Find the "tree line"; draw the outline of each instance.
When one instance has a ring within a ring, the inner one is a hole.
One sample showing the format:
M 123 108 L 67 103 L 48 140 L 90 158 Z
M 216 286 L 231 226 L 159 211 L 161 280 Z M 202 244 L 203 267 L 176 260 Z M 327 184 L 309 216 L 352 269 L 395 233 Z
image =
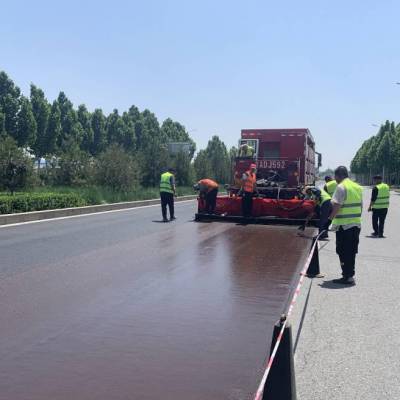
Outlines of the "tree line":
M 387 121 L 381 125 L 376 135 L 364 141 L 360 148 L 359 148 L 351 162 L 351 171 L 357 175 L 357 179 L 362 183 L 368 184 L 372 184 L 372 175 L 381 174 L 388 183 L 395 184 L 399 183 L 400 177 L 400 125 L 393 122 Z
M 42 183 L 46 185 L 56 184 L 77 185 L 87 183 L 92 175 L 98 176 L 96 183 L 112 186 L 124 169 L 131 172 L 125 178 L 125 185 L 158 186 L 160 173 L 169 166 L 177 169 L 177 182 L 181 185 L 191 185 L 194 180 L 206 177 L 211 177 L 222 183 L 230 182 L 232 157 L 236 153 L 236 148 L 228 149 L 218 136 L 213 136 L 209 141 L 207 147 L 196 154 L 196 144 L 182 124 L 169 118 L 160 124 L 155 114 L 147 109 L 141 111 L 133 104 L 128 110 L 121 113 L 115 108 L 108 116 L 99 108 L 91 112 L 83 103 L 76 108 L 62 90 L 54 101 L 48 101 L 43 90 L 33 84 L 30 85 L 29 97 L 24 96 L 21 91 L 4 71 L 0 72 L 0 160 L 3 166 L 3 175 L 12 173 L 6 170 L 6 164 L 10 162 L 10 151 L 17 148 L 26 155 L 30 153 L 32 159 L 38 161 L 44 157 L 48 161 L 47 168 L 37 170 Z M 184 142 L 190 144 L 184 150 L 171 155 L 168 144 L 172 142 Z M 22 152 L 12 161 L 21 163 Z

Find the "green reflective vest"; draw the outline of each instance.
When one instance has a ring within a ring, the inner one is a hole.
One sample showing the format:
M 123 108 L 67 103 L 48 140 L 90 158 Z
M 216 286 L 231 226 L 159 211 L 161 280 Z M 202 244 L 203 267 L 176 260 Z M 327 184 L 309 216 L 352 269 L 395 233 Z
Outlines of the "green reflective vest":
M 319 207 L 320 206 L 326 202 L 331 200 L 331 196 L 323 189 L 320 189 L 321 194 L 318 203 Z
M 160 192 L 173 193 L 174 193 L 173 186 L 172 188 L 171 181 L 171 177 L 173 177 L 173 174 L 169 172 L 166 172 L 161 175 L 160 186 Z
M 390 189 L 388 185 L 384 183 L 381 183 L 377 185 L 376 186 L 378 190 L 378 195 L 376 200 L 372 206 L 372 209 L 382 209 L 387 208 L 389 207 Z
M 344 204 L 341 207 L 338 213 L 332 222 L 332 226 L 336 226 L 352 224 L 361 224 L 362 204 L 362 188 L 356 183 L 352 181 L 348 178 L 346 178 L 340 184 L 345 187 L 346 192 L 346 196 Z
M 337 182 L 334 180 L 330 180 L 332 181 L 328 181 L 326 184 L 327 191 L 330 196 L 334 196 L 333 195 L 335 191 L 337 186 Z

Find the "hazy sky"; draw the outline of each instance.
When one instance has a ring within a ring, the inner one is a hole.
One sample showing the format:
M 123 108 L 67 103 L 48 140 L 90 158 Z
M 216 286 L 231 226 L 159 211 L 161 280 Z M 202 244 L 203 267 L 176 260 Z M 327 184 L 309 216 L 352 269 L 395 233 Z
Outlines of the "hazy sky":
M 392 1 L 256 1 L 117 1 L 48 1 L 1 1 L 0 44 L 0 69 L 5 70 L 26 95 L 31 81 L 42 88 L 51 101 L 63 89 L 76 106 L 83 102 L 92 110 L 98 106 L 108 113 L 114 108 L 122 111 L 135 103 L 140 109 L 149 108 L 162 120 L 169 116 L 185 125 L 200 147 L 204 147 L 212 134 L 218 133 L 228 145 L 236 145 L 241 128 L 309 127 L 316 140 L 318 150 L 324 155 L 324 167 L 348 164 L 361 142 L 377 131 L 371 124 L 378 124 L 387 119 L 399 121 L 400 86 L 393 83 L 400 80 L 400 2 Z

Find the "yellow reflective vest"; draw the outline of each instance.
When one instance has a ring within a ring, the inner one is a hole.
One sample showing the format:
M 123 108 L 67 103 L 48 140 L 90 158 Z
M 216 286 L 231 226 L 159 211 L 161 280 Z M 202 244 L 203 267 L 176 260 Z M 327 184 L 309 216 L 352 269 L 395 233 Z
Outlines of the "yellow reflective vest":
M 376 201 L 372 204 L 372 209 L 381 209 L 388 208 L 389 206 L 390 193 L 390 189 L 388 185 L 384 183 L 381 183 L 377 185 L 376 186 L 378 190 L 378 195 Z
M 348 178 L 345 178 L 341 183 L 344 187 L 346 191 L 346 196 L 344 204 L 342 204 L 340 209 L 338 213 L 332 222 L 332 226 L 336 226 L 354 224 L 361 224 L 362 204 L 362 188 L 356 183 L 352 181 Z
M 319 207 L 320 206 L 326 202 L 331 200 L 331 196 L 323 189 L 320 189 L 320 198 L 318 202 Z
M 171 184 L 171 177 L 173 177 L 173 174 L 169 172 L 166 172 L 161 175 L 160 186 L 160 192 L 172 193 L 173 195 L 174 191 L 173 188 Z
M 333 195 L 335 191 L 337 186 L 337 182 L 335 180 L 331 180 L 326 183 L 326 187 L 327 191 L 330 196 L 334 196 Z

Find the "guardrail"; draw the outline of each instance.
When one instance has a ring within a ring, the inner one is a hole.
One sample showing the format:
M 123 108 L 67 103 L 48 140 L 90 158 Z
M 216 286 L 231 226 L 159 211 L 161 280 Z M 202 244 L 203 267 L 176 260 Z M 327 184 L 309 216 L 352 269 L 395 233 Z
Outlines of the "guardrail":
M 22 213 L 6 214 L 0 215 L 0 225 L 6 225 L 25 222 L 29 222 L 47 219 L 97 213 L 102 212 L 135 208 L 139 207 L 155 205 L 160 203 L 160 199 L 153 199 L 149 200 L 145 200 L 125 202 L 96 205 L 89 206 L 58 209 L 37 211 Z M 175 201 L 178 202 L 197 199 L 197 195 L 191 195 L 189 196 L 181 196 L 176 198 Z

